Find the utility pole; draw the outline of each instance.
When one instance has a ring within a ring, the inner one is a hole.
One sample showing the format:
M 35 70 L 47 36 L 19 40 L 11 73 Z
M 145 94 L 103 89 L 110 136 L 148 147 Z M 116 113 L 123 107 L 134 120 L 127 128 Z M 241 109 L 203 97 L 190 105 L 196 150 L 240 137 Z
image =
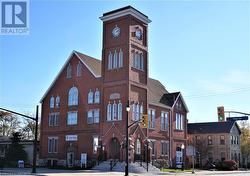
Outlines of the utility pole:
M 36 108 L 36 112 L 35 125 L 35 136 L 33 152 L 33 162 L 32 173 L 36 173 L 36 167 L 37 153 L 37 143 L 38 129 L 38 110 L 39 106 L 37 104 Z

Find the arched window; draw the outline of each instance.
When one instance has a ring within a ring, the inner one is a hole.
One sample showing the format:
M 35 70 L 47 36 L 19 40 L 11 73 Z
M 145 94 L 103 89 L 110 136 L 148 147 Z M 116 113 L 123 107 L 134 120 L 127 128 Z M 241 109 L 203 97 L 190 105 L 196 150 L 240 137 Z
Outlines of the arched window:
M 118 120 L 122 120 L 122 105 L 121 101 L 119 101 L 118 106 Z
M 69 91 L 68 100 L 68 106 L 77 105 L 78 105 L 78 89 L 76 87 L 72 87 Z
M 141 154 L 141 143 L 139 139 L 137 139 L 136 142 L 136 153 L 137 155 Z
M 80 77 L 82 74 L 82 65 L 80 61 L 77 66 L 77 77 Z
M 136 118 L 135 116 L 136 119 L 134 120 L 139 120 L 140 108 L 139 102 L 136 106 Z
M 93 98 L 94 100 L 93 94 L 94 93 L 90 90 L 88 94 L 88 104 L 93 104 Z
M 67 76 L 65 77 L 70 78 L 72 77 L 72 68 L 70 64 L 68 64 L 67 69 Z
M 112 54 L 113 53 L 109 52 L 108 59 L 108 69 L 112 69 Z
M 113 109 L 112 120 L 117 120 L 117 105 L 115 101 L 114 100 Z
M 53 95 L 50 99 L 50 108 L 54 108 L 54 98 Z
M 144 68 L 144 63 L 143 54 L 141 52 L 140 57 L 140 69 L 143 70 Z
M 132 106 L 132 120 L 136 120 L 136 105 L 134 103 Z
M 60 98 L 57 94 L 56 101 L 56 108 L 59 108 L 60 106 Z
M 95 95 L 95 101 L 94 99 L 95 103 L 100 103 L 100 91 L 97 89 L 96 88 Z
M 109 101 L 109 104 L 107 106 L 107 121 L 111 121 L 112 111 L 112 106 Z
M 123 52 L 120 48 L 119 56 L 118 65 L 119 68 L 123 67 Z
M 143 115 L 143 105 L 140 105 L 140 112 L 139 119 L 141 119 Z
M 117 68 L 117 53 L 115 49 L 114 55 L 113 68 Z

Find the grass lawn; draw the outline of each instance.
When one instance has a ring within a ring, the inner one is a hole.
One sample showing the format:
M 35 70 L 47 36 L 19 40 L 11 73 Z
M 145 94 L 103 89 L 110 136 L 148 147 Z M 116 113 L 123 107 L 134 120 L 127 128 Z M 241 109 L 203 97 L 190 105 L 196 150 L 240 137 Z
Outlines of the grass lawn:
M 192 169 L 188 169 L 183 171 L 180 169 L 174 169 L 162 168 L 164 169 L 160 169 L 162 170 L 160 171 L 167 172 L 179 173 L 184 172 L 192 172 Z

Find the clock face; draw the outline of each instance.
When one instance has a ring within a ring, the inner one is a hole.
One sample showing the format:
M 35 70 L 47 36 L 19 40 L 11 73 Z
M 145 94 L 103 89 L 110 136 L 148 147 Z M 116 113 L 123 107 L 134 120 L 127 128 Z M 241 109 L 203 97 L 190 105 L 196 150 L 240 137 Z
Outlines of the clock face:
M 140 40 L 142 39 L 142 31 L 140 29 L 136 29 L 135 34 L 136 38 Z
M 118 37 L 120 34 L 120 29 L 117 25 L 114 29 L 113 27 L 112 33 L 113 37 Z

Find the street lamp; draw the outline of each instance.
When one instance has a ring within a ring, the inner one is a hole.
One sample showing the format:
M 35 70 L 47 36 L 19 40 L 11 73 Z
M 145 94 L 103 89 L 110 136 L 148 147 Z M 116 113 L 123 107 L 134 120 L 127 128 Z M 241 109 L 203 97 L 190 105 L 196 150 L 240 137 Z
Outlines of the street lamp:
M 127 114 L 126 121 L 126 159 L 125 172 L 125 176 L 128 176 L 128 164 L 129 164 L 128 160 L 129 146 L 128 131 L 129 126 L 128 124 L 129 118 L 129 114 L 128 116 L 130 109 L 129 101 L 127 102 L 126 111 L 126 116 Z
M 184 153 L 185 145 L 183 144 L 181 144 L 182 154 L 182 172 L 184 169 L 184 160 L 185 162 L 184 157 Z

